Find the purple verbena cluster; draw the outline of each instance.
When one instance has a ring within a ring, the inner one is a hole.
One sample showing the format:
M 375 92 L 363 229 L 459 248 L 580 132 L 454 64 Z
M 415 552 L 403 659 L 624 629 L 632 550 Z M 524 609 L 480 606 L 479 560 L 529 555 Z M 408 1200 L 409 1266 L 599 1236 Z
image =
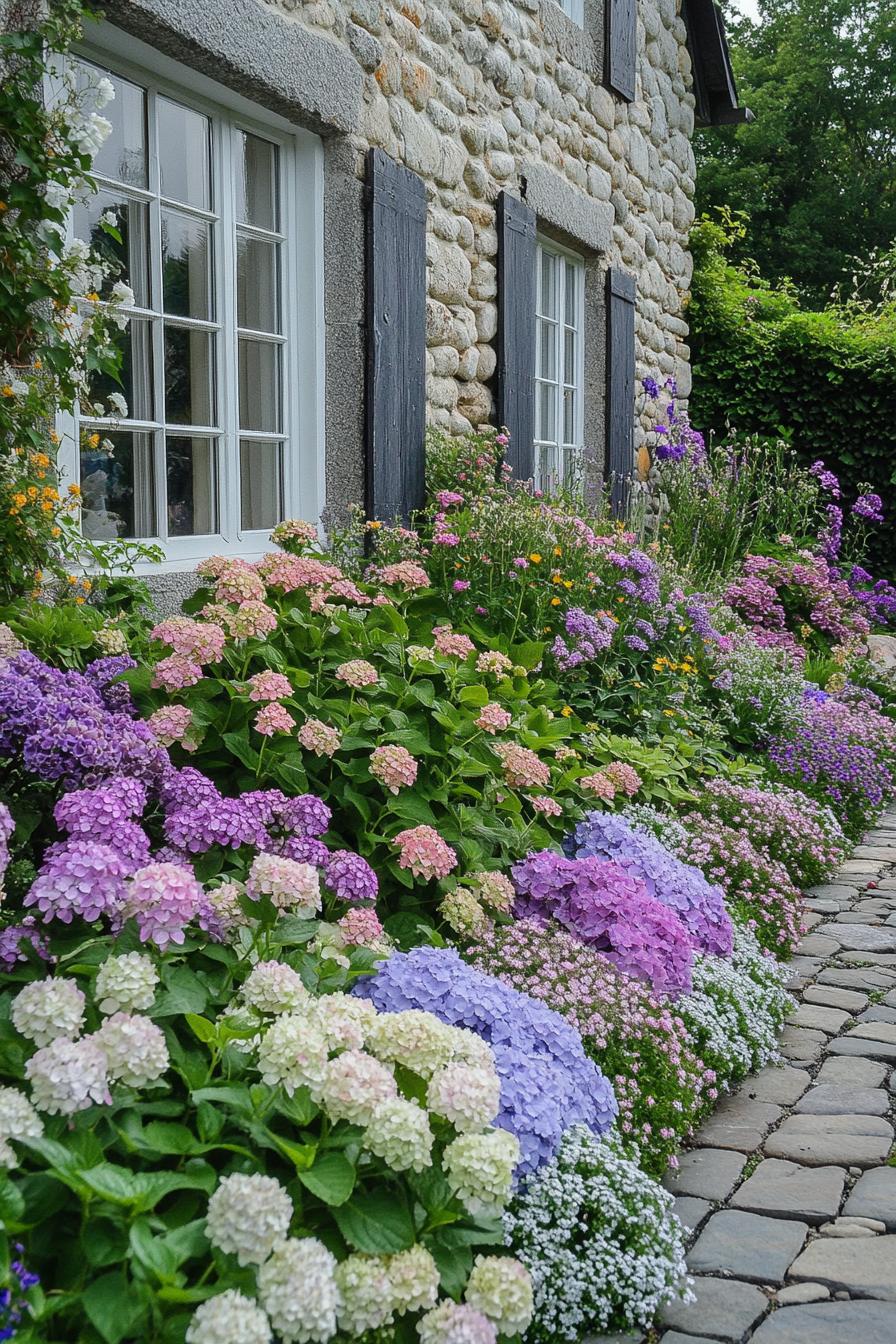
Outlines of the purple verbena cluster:
M 501 1107 L 496 1123 L 517 1136 L 523 1156 L 518 1173 L 532 1172 L 555 1154 L 564 1133 L 575 1124 L 585 1124 L 597 1135 L 609 1130 L 618 1109 L 612 1088 L 596 1065 L 586 1056 L 579 1033 L 555 1011 L 464 962 L 454 950 L 421 946 L 408 953 L 393 954 L 380 968 L 377 975 L 358 982 L 352 993 L 370 999 L 381 1013 L 418 1009 L 430 1012 L 444 1022 L 473 1031 L 491 1045 L 501 1083 Z
M 591 615 L 580 608 L 574 607 L 567 611 L 564 622 L 567 637 L 556 636 L 551 647 L 551 653 L 561 671 L 568 671 L 594 660 L 611 646 L 616 624 L 607 614 Z
M 601 951 L 624 970 L 645 980 L 661 995 L 673 998 L 690 991 L 693 954 L 687 930 L 673 911 L 647 894 L 645 883 L 618 864 L 596 857 L 569 859 L 550 851 L 542 851 L 513 866 L 512 873 L 518 895 L 514 910 L 516 917 L 557 922 L 581 941 Z

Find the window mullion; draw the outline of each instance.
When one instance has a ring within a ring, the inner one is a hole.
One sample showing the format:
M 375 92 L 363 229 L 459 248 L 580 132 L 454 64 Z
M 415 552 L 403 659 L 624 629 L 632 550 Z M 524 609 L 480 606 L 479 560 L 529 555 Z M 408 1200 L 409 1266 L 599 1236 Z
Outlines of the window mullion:
M 220 530 L 230 544 L 238 539 L 240 532 L 239 430 L 236 283 L 234 180 L 235 134 L 233 124 L 216 121 L 213 158 L 216 174 L 214 199 L 218 214 L 218 239 L 214 250 L 215 310 L 219 328 L 217 363 L 218 422 L 222 432 L 217 441 Z
M 150 321 L 152 356 L 152 399 L 154 419 L 162 426 L 165 422 L 165 358 L 161 258 L 161 211 L 159 202 L 160 166 L 156 122 L 156 96 L 153 89 L 147 87 L 146 94 L 148 168 L 148 180 L 151 196 L 149 203 L 149 303 L 155 315 Z M 153 434 L 153 478 L 157 531 L 162 540 L 168 539 L 168 524 L 165 431 L 160 427 Z

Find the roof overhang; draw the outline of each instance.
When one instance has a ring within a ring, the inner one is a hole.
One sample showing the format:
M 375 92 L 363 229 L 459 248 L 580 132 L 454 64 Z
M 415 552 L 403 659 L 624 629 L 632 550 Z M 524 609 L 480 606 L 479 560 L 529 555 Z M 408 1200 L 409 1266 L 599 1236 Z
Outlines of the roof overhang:
M 698 126 L 733 124 L 748 122 L 755 119 L 749 109 L 739 106 L 721 9 L 715 0 L 682 0 L 682 15 L 688 32 L 688 44 L 691 55 L 695 98 L 695 121 Z

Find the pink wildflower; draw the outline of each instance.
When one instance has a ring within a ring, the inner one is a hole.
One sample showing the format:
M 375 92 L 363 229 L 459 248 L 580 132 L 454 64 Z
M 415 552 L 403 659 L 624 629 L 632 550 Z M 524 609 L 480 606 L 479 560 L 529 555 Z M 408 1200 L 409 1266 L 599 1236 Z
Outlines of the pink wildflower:
M 393 840 L 400 852 L 398 861 L 399 867 L 410 870 L 413 875 L 427 880 L 444 877 L 456 867 L 458 860 L 455 851 L 447 844 L 433 827 L 426 825 L 419 826 L 402 831 Z
M 436 493 L 436 501 L 440 510 L 444 511 L 455 505 L 460 505 L 464 503 L 464 496 L 460 493 L 448 490 L 443 490 Z
M 417 778 L 418 762 L 404 746 L 387 744 L 375 748 L 370 757 L 369 767 L 371 774 L 382 782 L 391 793 L 397 795 L 402 787 L 411 787 Z

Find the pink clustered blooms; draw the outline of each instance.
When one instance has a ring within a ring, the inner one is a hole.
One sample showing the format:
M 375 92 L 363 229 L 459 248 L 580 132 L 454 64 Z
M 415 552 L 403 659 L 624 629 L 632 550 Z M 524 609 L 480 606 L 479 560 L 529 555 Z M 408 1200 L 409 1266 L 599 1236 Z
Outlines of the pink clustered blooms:
M 399 848 L 398 866 L 427 881 L 445 877 L 458 865 L 457 853 L 447 844 L 433 827 L 426 825 L 405 829 L 395 836 L 393 843 Z
M 544 789 L 550 781 L 550 769 L 533 751 L 518 744 L 501 742 L 494 745 L 493 750 L 502 762 L 505 778 L 511 788 Z
M 492 650 L 486 650 L 478 655 L 475 666 L 477 671 L 497 675 L 503 675 L 512 670 L 513 666 L 512 660 L 500 651 Z
M 170 704 L 157 710 L 149 717 L 148 724 L 158 742 L 165 747 L 179 742 L 186 751 L 194 751 L 199 742 L 192 732 L 192 712 L 189 707 L 175 704 Z
M 533 796 L 530 800 L 534 810 L 543 816 L 556 817 L 562 816 L 563 812 L 562 806 L 555 799 L 545 796 Z
M 293 716 L 287 708 L 278 702 L 271 702 L 263 706 L 256 715 L 253 726 L 260 735 L 267 737 L 273 736 L 278 733 L 290 733 L 296 725 Z
M 298 741 L 307 750 L 320 757 L 332 757 L 339 748 L 341 743 L 341 734 L 338 729 L 324 723 L 316 718 L 310 718 L 302 725 L 297 734 Z
M 151 941 L 162 951 L 171 944 L 180 945 L 184 942 L 186 925 L 205 909 L 206 901 L 203 889 L 190 870 L 178 864 L 166 862 L 150 864 L 138 870 L 131 879 L 123 912 L 126 917 L 134 917 L 141 942 Z
M 264 670 L 253 675 L 248 682 L 248 695 L 250 700 L 254 702 L 269 702 L 282 700 L 290 697 L 293 693 L 293 688 L 287 677 L 280 673 L 270 670 Z
M 579 779 L 580 786 L 608 803 L 613 800 L 619 791 L 632 798 L 642 786 L 642 780 L 634 768 L 625 763 L 616 761 L 611 763 L 597 772 Z
M 378 674 L 375 667 L 368 661 L 361 659 L 347 661 L 336 668 L 335 674 L 336 678 L 354 689 L 362 689 L 377 684 L 378 680 Z
M 430 580 L 426 571 L 420 566 L 410 561 L 401 561 L 384 566 L 378 570 L 374 569 L 370 571 L 370 578 L 378 578 L 380 582 L 387 586 L 398 586 L 409 592 L 425 589 L 430 586 Z
M 167 646 L 190 661 L 203 665 L 216 662 L 221 659 L 226 641 L 226 632 L 220 625 L 206 621 L 197 621 L 185 616 L 175 616 L 167 619 L 155 626 L 151 632 L 151 637 Z
M 464 659 L 476 650 L 472 639 L 461 633 L 455 632 L 449 624 L 433 627 L 434 644 L 436 651 L 444 656 L 456 657 Z
M 320 909 L 321 902 L 319 873 L 309 864 L 268 853 L 260 853 L 253 859 L 246 885 L 247 894 L 255 901 L 267 896 L 278 911 L 287 911 L 304 918 L 309 918 Z
M 440 510 L 444 512 L 454 506 L 464 504 L 464 496 L 458 492 L 447 490 L 440 490 L 435 496 L 437 505 Z
M 155 663 L 151 686 L 171 692 L 181 690 L 196 684 L 202 680 L 203 675 L 201 666 L 186 656 L 175 653 Z
M 376 945 L 382 942 L 384 937 L 384 929 L 374 909 L 358 907 L 350 910 L 337 921 L 337 926 L 341 931 L 346 944 L 360 946 Z
M 263 637 L 277 629 L 277 616 L 273 609 L 264 602 L 257 600 L 250 600 L 241 603 L 234 612 L 228 612 L 226 625 L 232 637 L 238 640 Z
M 512 715 L 497 703 L 490 702 L 483 706 L 475 722 L 477 726 L 490 734 L 494 734 L 507 728 L 512 720 Z
M 387 744 L 375 748 L 370 757 L 369 768 L 372 775 L 381 781 L 392 794 L 397 795 L 401 789 L 412 786 L 416 780 L 418 771 L 418 762 L 404 746 Z
M 277 545 L 289 550 L 291 544 L 300 547 L 317 542 L 318 538 L 318 530 L 314 524 L 303 520 L 291 519 L 280 523 L 272 530 L 271 539 Z

